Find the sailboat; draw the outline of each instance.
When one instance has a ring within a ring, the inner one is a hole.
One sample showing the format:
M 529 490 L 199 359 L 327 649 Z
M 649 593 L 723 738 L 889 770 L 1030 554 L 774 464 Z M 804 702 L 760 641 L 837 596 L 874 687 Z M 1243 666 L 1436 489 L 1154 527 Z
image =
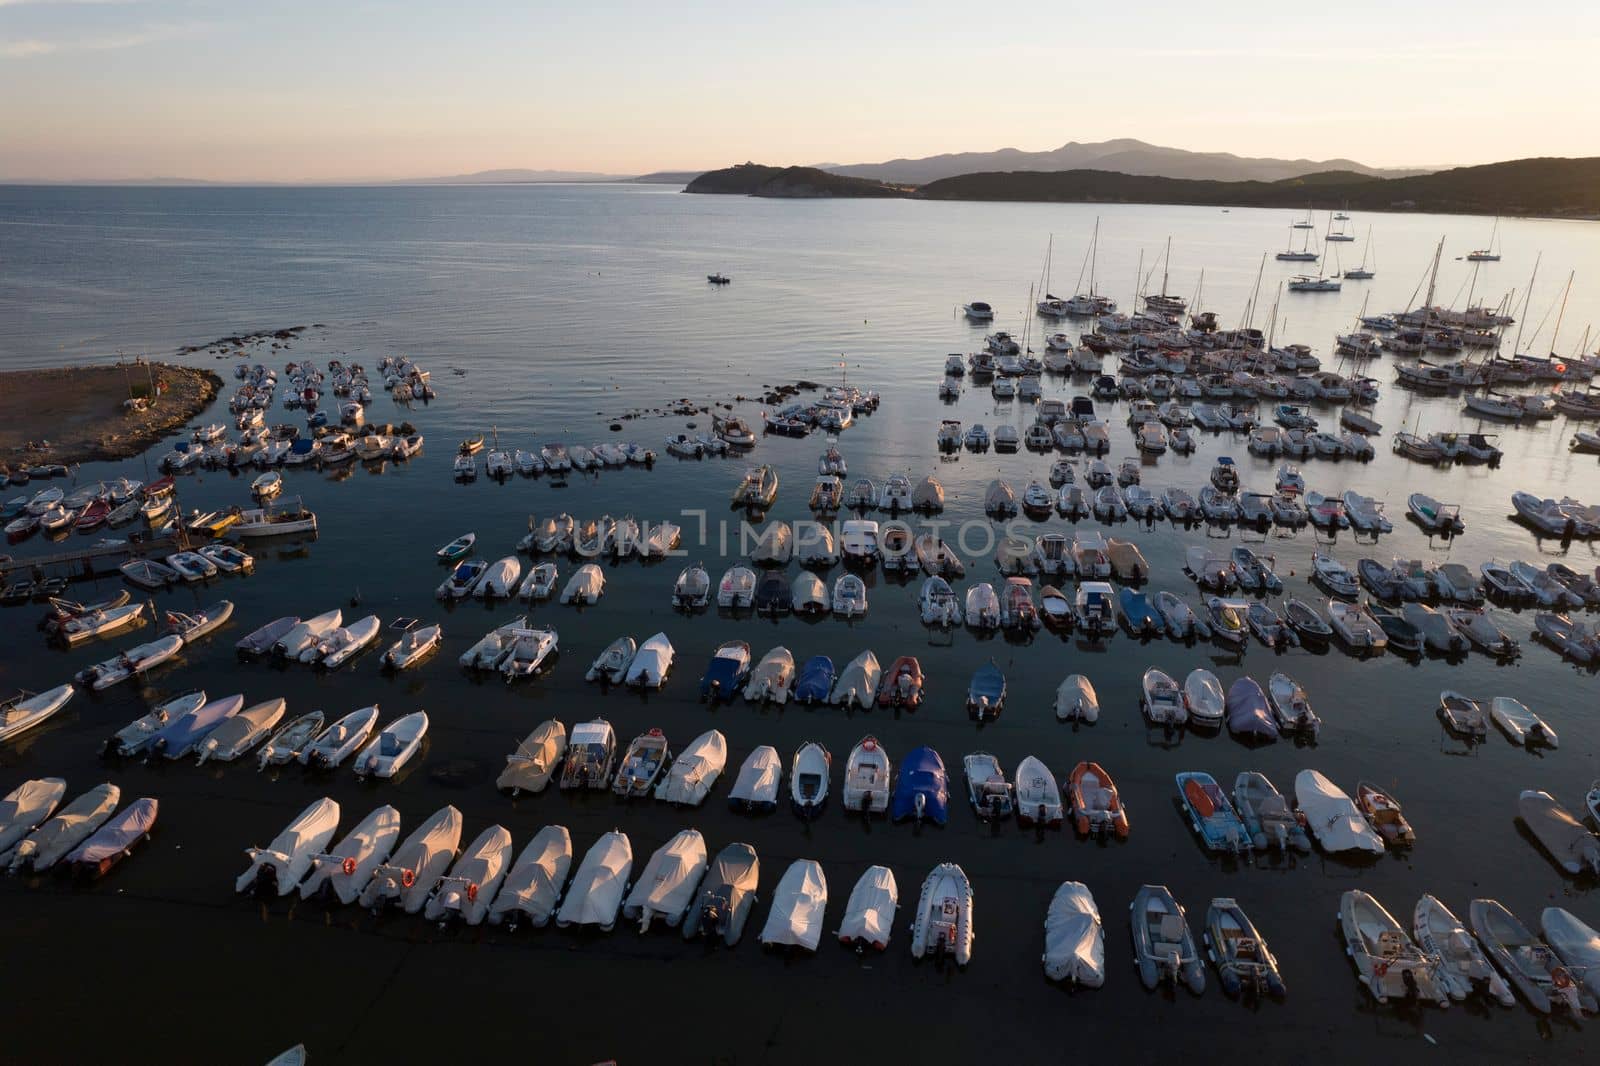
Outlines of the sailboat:
M 1168 273 L 1170 261 L 1171 239 L 1169 235 L 1163 262 L 1163 281 L 1161 294 L 1143 296 L 1146 311 L 1156 314 L 1181 315 L 1188 305 L 1183 297 L 1167 294 Z
M 1501 260 L 1501 256 L 1499 252 L 1497 243 L 1498 235 L 1498 217 L 1496 215 L 1491 233 L 1491 239 L 1487 248 L 1474 250 L 1466 255 L 1466 260 L 1473 262 L 1497 262 Z
M 1308 275 L 1296 275 L 1288 281 L 1287 287 L 1290 292 L 1337 292 L 1341 290 L 1341 282 L 1339 278 L 1339 272 L 1336 264 L 1332 276 L 1327 275 L 1319 265 L 1319 275 L 1314 278 Z
M 1292 228 L 1309 230 L 1314 228 L 1312 208 L 1308 202 L 1307 212 L 1304 219 L 1297 221 L 1292 224 Z
M 1283 251 L 1276 254 L 1275 258 L 1280 261 L 1301 262 L 1314 262 L 1318 261 L 1318 255 L 1309 251 L 1309 231 L 1307 234 L 1301 250 L 1295 251 L 1292 246 L 1293 229 L 1306 228 L 1296 224 L 1292 228 L 1288 247 Z
M 1076 296 L 1066 302 L 1066 314 L 1074 316 L 1093 316 L 1116 313 L 1116 302 L 1110 298 L 1096 294 L 1095 271 L 1097 256 L 1099 221 L 1097 217 L 1095 224 L 1090 247 L 1085 263 L 1089 276 L 1089 286 L 1086 294 L 1081 288 Z M 1080 270 L 1080 284 L 1084 271 Z
M 1343 278 L 1349 280 L 1369 280 L 1376 276 L 1374 271 L 1367 266 L 1369 255 L 1371 255 L 1375 267 L 1375 255 L 1372 251 L 1372 232 L 1370 224 L 1367 236 L 1363 249 L 1363 255 L 1361 263 L 1358 267 L 1352 270 L 1348 270 L 1343 273 Z
M 1355 240 L 1354 236 L 1346 232 L 1342 224 L 1335 227 L 1335 222 L 1348 217 L 1342 214 L 1330 215 L 1330 223 L 1324 239 L 1329 242 L 1351 242 Z
M 1040 290 L 1044 293 L 1044 298 L 1037 302 L 1036 308 L 1039 315 L 1049 318 L 1061 318 L 1069 314 L 1069 301 L 1056 297 L 1050 292 L 1053 261 L 1053 233 L 1048 243 Z

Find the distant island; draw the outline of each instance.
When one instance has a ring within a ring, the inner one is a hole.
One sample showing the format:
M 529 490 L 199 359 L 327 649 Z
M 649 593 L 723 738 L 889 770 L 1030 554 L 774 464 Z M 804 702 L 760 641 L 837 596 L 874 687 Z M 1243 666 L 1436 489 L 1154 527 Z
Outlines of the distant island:
M 774 167 L 748 163 L 702 174 L 690 181 L 685 190 L 689 193 L 742 195 L 779 198 L 874 198 L 905 197 L 914 192 L 914 186 L 894 185 L 870 179 L 844 177 L 811 167 Z
M 931 200 L 1173 204 L 1239 207 L 1338 208 L 1474 214 L 1528 215 L 1600 219 L 1600 158 L 1535 158 L 1388 178 L 1336 170 L 1273 181 L 1223 181 L 1174 178 L 1097 170 L 981 172 L 941 179 L 917 187 L 842 176 L 813 168 L 777 168 L 748 163 L 702 174 L 687 185 L 686 192 L 781 197 L 906 197 Z

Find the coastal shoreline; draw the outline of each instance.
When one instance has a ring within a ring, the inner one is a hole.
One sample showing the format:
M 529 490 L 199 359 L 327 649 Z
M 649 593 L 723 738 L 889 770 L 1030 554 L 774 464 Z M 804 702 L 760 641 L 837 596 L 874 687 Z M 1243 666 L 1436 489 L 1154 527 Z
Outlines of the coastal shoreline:
M 7 469 L 47 463 L 74 463 L 115 460 L 136 456 L 208 408 L 216 399 L 224 381 L 212 370 L 139 360 L 104 364 L 0 372 L 0 465 Z

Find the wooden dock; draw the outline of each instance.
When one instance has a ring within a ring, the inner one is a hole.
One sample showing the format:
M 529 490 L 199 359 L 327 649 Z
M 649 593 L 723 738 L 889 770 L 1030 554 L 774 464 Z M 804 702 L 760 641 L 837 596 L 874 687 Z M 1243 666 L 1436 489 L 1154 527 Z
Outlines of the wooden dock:
M 63 576 L 70 579 L 95 577 L 114 572 L 128 560 L 149 555 L 163 555 L 184 549 L 179 538 L 169 534 L 164 536 L 125 541 L 119 544 L 93 545 L 79 549 L 9 560 L 0 564 L 0 581 L 8 581 L 17 576 Z

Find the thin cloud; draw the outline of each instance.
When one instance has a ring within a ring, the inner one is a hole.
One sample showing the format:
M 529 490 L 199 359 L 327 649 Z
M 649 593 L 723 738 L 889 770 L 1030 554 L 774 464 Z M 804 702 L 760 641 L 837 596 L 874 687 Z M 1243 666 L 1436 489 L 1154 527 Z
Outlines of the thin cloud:
M 67 40 L 20 39 L 13 41 L 0 41 L 0 56 L 17 59 L 64 53 L 116 51 L 139 47 L 168 40 L 196 35 L 206 28 L 203 24 L 186 23 L 142 28 L 115 35 Z M 1 5 L 8 0 L 0 0 Z

